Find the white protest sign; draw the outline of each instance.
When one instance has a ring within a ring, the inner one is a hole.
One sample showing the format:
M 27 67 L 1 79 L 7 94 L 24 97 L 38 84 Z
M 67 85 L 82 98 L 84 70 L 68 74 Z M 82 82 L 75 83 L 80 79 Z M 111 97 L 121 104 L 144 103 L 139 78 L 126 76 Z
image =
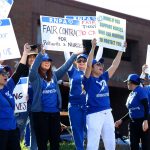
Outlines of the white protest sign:
M 95 60 L 96 59 L 98 61 L 102 58 L 103 52 L 103 47 L 101 47 L 99 46 L 96 56 Z
M 106 14 L 100 12 L 96 12 L 96 25 L 97 29 L 98 45 L 102 46 L 103 47 L 112 49 L 121 51 L 125 51 L 124 44 L 126 40 L 126 20 Z
M 0 19 L 0 60 L 5 60 L 9 59 L 20 58 L 20 53 L 16 39 L 13 28 L 12 24 L 10 19 L 9 18 L 7 19 Z
M 15 113 L 23 112 L 27 111 L 27 104 L 28 88 L 28 77 L 22 77 L 17 84 L 13 92 L 15 100 Z
M 79 50 L 83 50 L 82 39 L 81 37 L 82 31 L 80 28 L 80 22 L 77 20 L 66 19 L 62 18 L 45 16 L 40 16 L 41 26 L 42 43 L 46 49 L 47 50 L 52 50 L 61 51 L 68 50 L 73 52 Z
M 87 40 L 93 40 L 91 39 L 96 38 L 96 16 L 63 16 L 68 19 L 79 20 L 80 22 L 80 24 L 82 28 L 82 39 Z
M 3 18 L 7 18 L 9 14 L 11 8 L 13 4 L 14 0 L 0 0 L 0 18 L 2 19 Z
M 147 64 L 148 65 L 148 69 L 147 69 L 144 71 L 150 75 L 150 45 L 148 45 L 147 50 L 146 65 Z

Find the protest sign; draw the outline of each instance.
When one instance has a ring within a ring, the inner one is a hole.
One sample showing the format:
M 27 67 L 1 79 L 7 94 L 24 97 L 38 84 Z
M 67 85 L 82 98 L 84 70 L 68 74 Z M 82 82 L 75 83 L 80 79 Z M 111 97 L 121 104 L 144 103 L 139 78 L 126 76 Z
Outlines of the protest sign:
M 146 65 L 147 63 L 148 67 L 148 68 L 144 71 L 150 75 L 150 45 L 148 45 L 147 50 Z
M 77 20 L 67 19 L 55 17 L 44 16 L 40 16 L 41 26 L 42 43 L 44 46 L 46 50 L 52 50 L 61 51 L 68 50 L 73 52 L 78 50 L 82 50 L 83 48 L 82 43 L 82 39 L 81 37 L 82 31 L 80 28 L 80 22 Z
M 16 86 L 13 92 L 15 100 L 15 113 L 23 112 L 27 111 L 27 104 L 28 88 L 28 77 L 23 77 L 19 79 L 19 81 Z
M 7 19 L 0 19 L 0 60 L 4 60 L 16 58 L 20 58 L 20 53 L 16 39 L 13 28 L 12 24 L 10 19 L 9 18 Z
M 0 0 L 0 18 L 2 19 L 3 18 L 7 18 L 9 14 L 11 8 L 13 4 L 14 0 Z
M 82 28 L 82 39 L 87 40 L 93 40 L 91 39 L 96 38 L 96 16 L 63 16 L 68 19 L 79 20 L 80 22 L 80 24 Z
M 124 44 L 126 40 L 126 20 L 106 14 L 100 12 L 96 12 L 96 25 L 97 29 L 98 45 L 102 46 L 103 47 L 112 49 L 121 51 L 125 51 Z
M 101 47 L 99 46 L 96 56 L 95 60 L 96 59 L 98 61 L 102 58 L 103 52 L 103 47 Z

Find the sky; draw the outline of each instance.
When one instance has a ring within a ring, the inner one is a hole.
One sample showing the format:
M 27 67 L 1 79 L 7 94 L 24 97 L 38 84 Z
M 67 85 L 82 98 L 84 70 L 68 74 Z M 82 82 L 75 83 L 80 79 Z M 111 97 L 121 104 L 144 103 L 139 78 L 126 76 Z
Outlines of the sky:
M 104 8 L 118 12 L 119 12 L 133 16 L 134 16 L 148 20 L 150 20 L 150 0 L 124 0 L 126 1 L 120 0 L 74 0 L 77 1 L 93 5 Z

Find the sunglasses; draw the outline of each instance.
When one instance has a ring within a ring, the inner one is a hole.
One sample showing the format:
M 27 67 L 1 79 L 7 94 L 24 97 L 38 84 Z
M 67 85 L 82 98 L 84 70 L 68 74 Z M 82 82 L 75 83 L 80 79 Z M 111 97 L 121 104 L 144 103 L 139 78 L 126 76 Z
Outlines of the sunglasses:
M 85 59 L 79 59 L 78 58 L 77 63 L 82 63 L 80 62 L 86 63 L 88 61 Z
M 99 62 L 98 62 L 94 65 L 104 67 L 104 64 L 103 64 Z
M 10 76 L 9 72 L 1 72 L 0 74 L 3 76 L 8 77 Z

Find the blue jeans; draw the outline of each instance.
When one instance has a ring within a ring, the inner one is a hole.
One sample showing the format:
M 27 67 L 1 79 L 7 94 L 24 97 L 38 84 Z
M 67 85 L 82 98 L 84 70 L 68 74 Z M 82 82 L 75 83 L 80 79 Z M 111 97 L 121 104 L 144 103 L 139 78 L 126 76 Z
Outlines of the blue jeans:
M 85 107 L 81 105 L 75 105 L 69 104 L 68 108 L 69 114 L 70 124 L 72 129 L 74 141 L 75 142 L 76 150 L 84 150 L 84 134 L 86 130 L 86 116 Z
M 20 133 L 20 137 L 21 141 L 24 137 L 25 137 L 25 138 L 27 146 L 30 145 L 27 143 L 30 143 L 29 140 L 31 141 L 30 147 L 32 147 L 29 149 L 33 150 L 37 150 L 37 145 L 36 140 L 35 133 L 33 129 L 33 122 L 32 118 L 29 114 L 29 112 L 21 112 L 23 113 L 19 113 L 16 115 L 17 125 L 18 126 Z M 30 127 L 29 132 L 30 132 L 27 136 L 26 134 L 26 138 L 25 135 L 25 130 L 27 126 L 27 124 L 28 120 L 30 124 L 29 129 Z M 30 137 L 31 134 L 31 139 Z
M 20 139 L 23 140 L 25 134 L 25 130 L 28 118 L 28 112 L 20 112 L 22 113 L 17 113 L 16 115 L 17 127 L 19 128 L 20 134 Z

